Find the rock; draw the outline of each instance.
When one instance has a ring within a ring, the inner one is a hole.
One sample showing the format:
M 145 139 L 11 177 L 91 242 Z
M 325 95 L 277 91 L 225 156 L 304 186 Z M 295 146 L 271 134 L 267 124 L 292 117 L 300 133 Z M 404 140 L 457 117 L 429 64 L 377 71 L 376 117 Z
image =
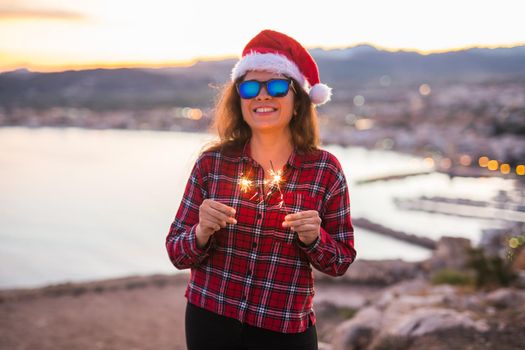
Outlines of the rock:
M 437 247 L 432 257 L 423 263 L 423 267 L 427 270 L 433 271 L 446 268 L 461 269 L 465 267 L 468 261 L 468 251 L 471 247 L 471 243 L 469 239 L 457 237 L 451 237 L 443 236 L 437 243 Z
M 516 275 L 516 279 L 513 283 L 514 286 L 521 289 L 525 289 L 525 270 L 521 271 L 518 271 Z
M 418 294 L 423 292 L 427 290 L 429 286 L 425 279 L 419 278 L 415 278 L 417 279 L 413 279 L 400 282 L 385 289 L 385 293 L 391 293 L 397 296 L 409 294 Z
M 501 256 L 506 248 L 506 244 L 503 242 L 507 242 L 510 237 L 511 226 L 509 226 L 502 228 L 497 228 L 483 229 L 482 234 L 480 240 L 480 245 L 484 250 L 485 254 L 492 256 Z
M 406 295 L 420 293 L 429 285 L 422 279 L 414 279 L 407 281 L 403 281 L 386 288 L 382 295 L 379 297 L 375 303 L 375 305 L 381 309 L 385 309 L 389 305 L 396 299 L 402 295 Z
M 428 308 L 419 308 L 403 314 L 399 314 L 397 318 L 393 318 L 387 323 L 383 323 L 382 330 L 367 348 L 372 349 L 380 349 L 403 350 L 409 348 L 411 344 L 425 336 L 436 336 L 441 339 L 443 335 L 458 331 L 470 336 L 488 331 L 490 326 L 484 321 L 474 321 L 468 313 L 460 312 L 450 309 L 430 307 Z M 452 347 L 445 345 L 446 341 L 434 349 L 448 349 Z M 417 350 L 422 347 L 416 347 Z
M 468 310 L 473 312 L 482 313 L 486 308 L 484 304 L 484 297 L 483 293 L 479 293 L 475 294 L 467 295 L 462 295 L 458 297 L 449 299 L 447 297 L 447 306 L 455 309 L 464 310 Z
M 317 283 L 316 280 L 315 289 L 315 301 L 317 305 L 324 302 L 328 302 L 337 306 L 355 309 L 359 309 L 370 303 L 370 301 L 374 299 L 383 292 L 380 287 L 375 287 L 357 286 L 355 285 L 351 286 L 340 283 Z
M 420 278 L 412 280 L 404 281 L 387 288 L 374 304 L 377 307 L 381 309 L 385 309 L 390 306 L 401 306 L 405 309 L 410 309 L 419 306 L 432 305 L 444 302 L 455 295 L 455 292 L 453 288 L 448 286 L 442 286 L 430 287 L 426 281 Z
M 515 255 L 513 260 L 512 267 L 515 271 L 519 272 L 521 271 L 525 271 L 525 249 L 523 246 L 515 252 Z
M 332 346 L 329 344 L 321 342 L 318 342 L 318 350 L 333 350 Z
M 521 342 L 515 338 L 520 338 L 524 331 L 525 319 L 525 291 L 515 288 L 499 289 L 490 293 L 482 291 L 474 291 L 446 285 L 433 286 L 423 278 L 403 281 L 383 289 L 383 293 L 376 298 L 369 298 L 371 304 L 357 312 L 355 316 L 339 325 L 327 339 L 331 340 L 334 350 L 353 350 L 362 349 L 377 350 L 381 349 L 400 350 L 435 349 L 516 349 L 515 344 Z
M 332 339 L 333 350 L 350 350 L 365 349 L 379 330 L 381 323 L 381 313 L 377 308 L 371 307 L 367 307 L 358 312 L 352 319 L 344 322 L 339 326 L 336 329 Z
M 492 305 L 499 308 L 507 308 L 519 306 L 525 304 L 525 292 L 512 289 L 508 288 L 501 288 L 492 292 L 486 296 L 486 301 Z
M 439 304 L 445 302 L 445 296 L 437 294 L 433 294 L 429 295 L 416 296 L 412 295 L 400 296 L 396 302 L 398 304 L 403 304 L 410 308 L 414 308 Z
M 484 321 L 474 321 L 467 312 L 461 312 L 451 309 L 429 307 L 427 308 L 418 308 L 409 313 L 403 314 L 398 317 L 397 322 L 393 322 L 385 327 L 384 333 L 390 336 L 407 337 L 411 337 L 420 336 L 428 333 L 441 331 L 446 329 L 455 328 L 470 328 L 483 333 L 489 329 L 488 324 Z
M 408 262 L 398 259 L 393 260 L 380 260 L 376 261 L 368 260 L 357 260 L 350 268 L 344 276 L 339 279 L 339 282 L 349 282 L 353 284 L 374 285 L 384 286 L 385 285 L 390 285 L 401 281 L 417 277 L 421 272 L 421 270 L 418 263 Z M 316 279 L 322 280 L 327 278 L 320 273 L 316 273 Z
M 518 237 L 522 236 L 525 229 L 525 224 L 518 222 L 507 222 L 503 227 L 487 229 L 482 230 L 482 235 L 480 241 L 480 245 L 488 256 L 497 256 L 504 257 L 508 253 L 509 243 L 509 239 L 512 237 Z M 519 246 L 515 248 L 514 255 L 517 257 L 523 250 L 522 243 Z M 522 268 L 525 268 L 525 260 L 521 260 L 521 264 Z M 519 259 L 525 259 L 524 255 Z
M 438 307 L 417 306 L 422 303 L 403 302 L 396 300 L 388 309 L 383 312 L 379 309 L 374 307 L 368 307 L 360 311 L 354 318 L 343 323 L 336 330 L 332 339 L 333 350 L 347 350 L 389 348 L 403 349 L 405 344 L 409 343 L 411 339 L 417 338 L 429 334 L 436 334 L 453 329 L 461 329 L 467 331 L 481 333 L 488 331 L 489 327 L 485 320 L 474 320 L 470 313 Z
M 438 286 L 433 286 L 428 289 L 428 292 L 432 294 L 439 294 L 444 296 L 447 298 L 454 298 L 456 295 L 456 289 L 450 285 L 436 285 Z
M 388 327 L 388 325 L 398 323 L 400 315 L 404 315 L 412 313 L 415 309 L 422 308 L 437 307 L 444 303 L 446 298 L 443 294 L 433 294 L 429 292 L 431 288 L 423 288 L 410 293 L 397 294 L 397 296 L 391 298 L 390 302 L 385 303 L 385 297 L 392 293 L 392 291 L 387 291 L 382 299 L 378 301 L 377 307 L 383 311 L 382 318 L 383 327 Z

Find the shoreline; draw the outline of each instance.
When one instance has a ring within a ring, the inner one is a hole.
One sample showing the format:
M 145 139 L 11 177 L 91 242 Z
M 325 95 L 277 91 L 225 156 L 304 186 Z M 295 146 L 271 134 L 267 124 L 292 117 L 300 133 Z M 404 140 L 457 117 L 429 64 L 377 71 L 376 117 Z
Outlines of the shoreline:
M 175 270 L 171 273 L 156 273 L 141 275 L 134 274 L 118 277 L 104 278 L 94 280 L 51 283 L 41 286 L 27 287 L 0 288 L 0 304 L 7 301 L 28 300 L 43 297 L 80 296 L 91 293 L 102 294 L 106 292 L 114 292 L 154 287 L 158 288 L 186 286 L 189 279 L 190 270 Z M 410 278 L 416 275 L 416 271 L 425 260 L 412 262 L 399 259 L 374 260 L 357 258 L 345 275 L 338 277 L 326 276 L 314 269 L 315 280 L 316 284 L 324 284 L 373 285 L 390 284 L 406 278 Z M 379 281 L 377 276 L 391 269 L 410 269 L 414 271 L 394 280 L 391 275 L 387 281 Z M 365 274 L 359 274 L 359 270 L 367 270 Z M 373 275 L 374 270 L 378 275 Z
M 189 276 L 188 272 L 182 271 L 169 274 L 127 275 L 122 277 L 106 278 L 83 281 L 73 281 L 54 283 L 49 283 L 41 286 L 27 287 L 0 288 L 0 303 L 13 300 L 28 300 L 40 297 L 79 296 L 89 293 L 97 293 L 112 292 L 124 290 L 130 290 L 151 287 L 151 286 L 162 288 L 169 286 L 178 286 L 187 284 Z

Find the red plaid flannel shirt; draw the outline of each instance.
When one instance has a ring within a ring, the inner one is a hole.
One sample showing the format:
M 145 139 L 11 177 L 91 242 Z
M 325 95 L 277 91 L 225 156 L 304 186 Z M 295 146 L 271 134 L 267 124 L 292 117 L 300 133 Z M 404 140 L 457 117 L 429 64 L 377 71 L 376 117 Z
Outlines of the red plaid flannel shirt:
M 229 317 L 254 326 L 284 333 L 304 332 L 310 323 L 315 325 L 315 314 L 312 307 L 312 300 L 315 293 L 311 266 L 329 275 L 342 276 L 356 257 L 350 211 L 349 193 L 344 175 L 337 159 L 329 153 L 322 150 L 306 155 L 293 152 L 283 171 L 283 182 L 266 195 L 262 196 L 264 185 L 264 169 L 250 157 L 250 148 L 248 143 L 242 150 L 225 154 L 215 151 L 206 152 L 201 155 L 194 166 L 178 211 L 166 239 L 166 247 L 172 263 L 179 269 L 191 268 L 191 276 L 185 295 L 190 303 L 218 314 Z M 199 205 L 207 198 L 235 207 L 237 223 L 215 232 L 204 249 L 199 249 L 196 244 L 195 230 L 199 219 Z M 302 244 L 295 233 L 282 227 L 285 215 L 305 210 L 317 210 L 322 220 L 320 237 L 308 247 Z M 247 191 L 241 191 L 239 181 L 241 174 L 253 182 L 253 186 Z

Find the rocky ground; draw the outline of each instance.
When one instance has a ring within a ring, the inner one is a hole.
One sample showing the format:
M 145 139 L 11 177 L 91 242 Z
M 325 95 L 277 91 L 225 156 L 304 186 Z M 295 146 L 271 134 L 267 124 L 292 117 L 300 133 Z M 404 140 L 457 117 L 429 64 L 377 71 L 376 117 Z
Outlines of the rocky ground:
M 317 274 L 315 303 L 320 349 L 329 350 L 367 349 L 371 350 L 402 349 L 521 349 L 525 332 L 525 290 L 522 282 L 506 288 L 477 289 L 472 286 L 435 285 L 430 282 L 429 270 L 443 266 L 443 261 L 461 265 L 461 258 L 452 259 L 450 254 L 457 255 L 462 242 L 454 239 L 444 239 L 439 242 L 433 258 L 425 262 L 410 263 L 399 260 L 385 261 L 372 261 L 358 260 L 343 277 L 336 279 Z M 65 284 L 33 289 L 0 291 L 0 349 L 185 349 L 184 329 L 185 291 L 188 276 L 187 272 L 171 275 L 158 275 L 126 278 L 86 283 Z
M 353 317 L 345 321 L 334 319 L 335 330 L 328 334 L 322 334 L 325 349 L 341 350 L 354 349 L 389 349 L 393 350 L 422 349 L 523 349 L 523 336 L 525 332 L 525 291 L 512 288 L 504 288 L 489 292 L 482 292 L 446 285 L 433 286 L 421 278 L 402 282 L 386 288 L 377 295 L 369 298 L 367 303 L 356 312 Z M 329 316 L 325 323 L 331 322 Z

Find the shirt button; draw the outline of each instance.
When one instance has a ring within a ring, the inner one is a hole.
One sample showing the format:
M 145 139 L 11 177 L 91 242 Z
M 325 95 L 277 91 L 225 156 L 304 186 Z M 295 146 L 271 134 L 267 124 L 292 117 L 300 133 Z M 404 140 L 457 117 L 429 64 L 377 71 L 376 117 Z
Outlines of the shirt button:
M 256 248 L 257 247 L 257 243 L 255 242 L 253 242 L 252 245 L 253 248 Z
M 260 213 L 258 213 L 257 216 L 258 219 L 261 219 L 262 218 L 262 214 Z

